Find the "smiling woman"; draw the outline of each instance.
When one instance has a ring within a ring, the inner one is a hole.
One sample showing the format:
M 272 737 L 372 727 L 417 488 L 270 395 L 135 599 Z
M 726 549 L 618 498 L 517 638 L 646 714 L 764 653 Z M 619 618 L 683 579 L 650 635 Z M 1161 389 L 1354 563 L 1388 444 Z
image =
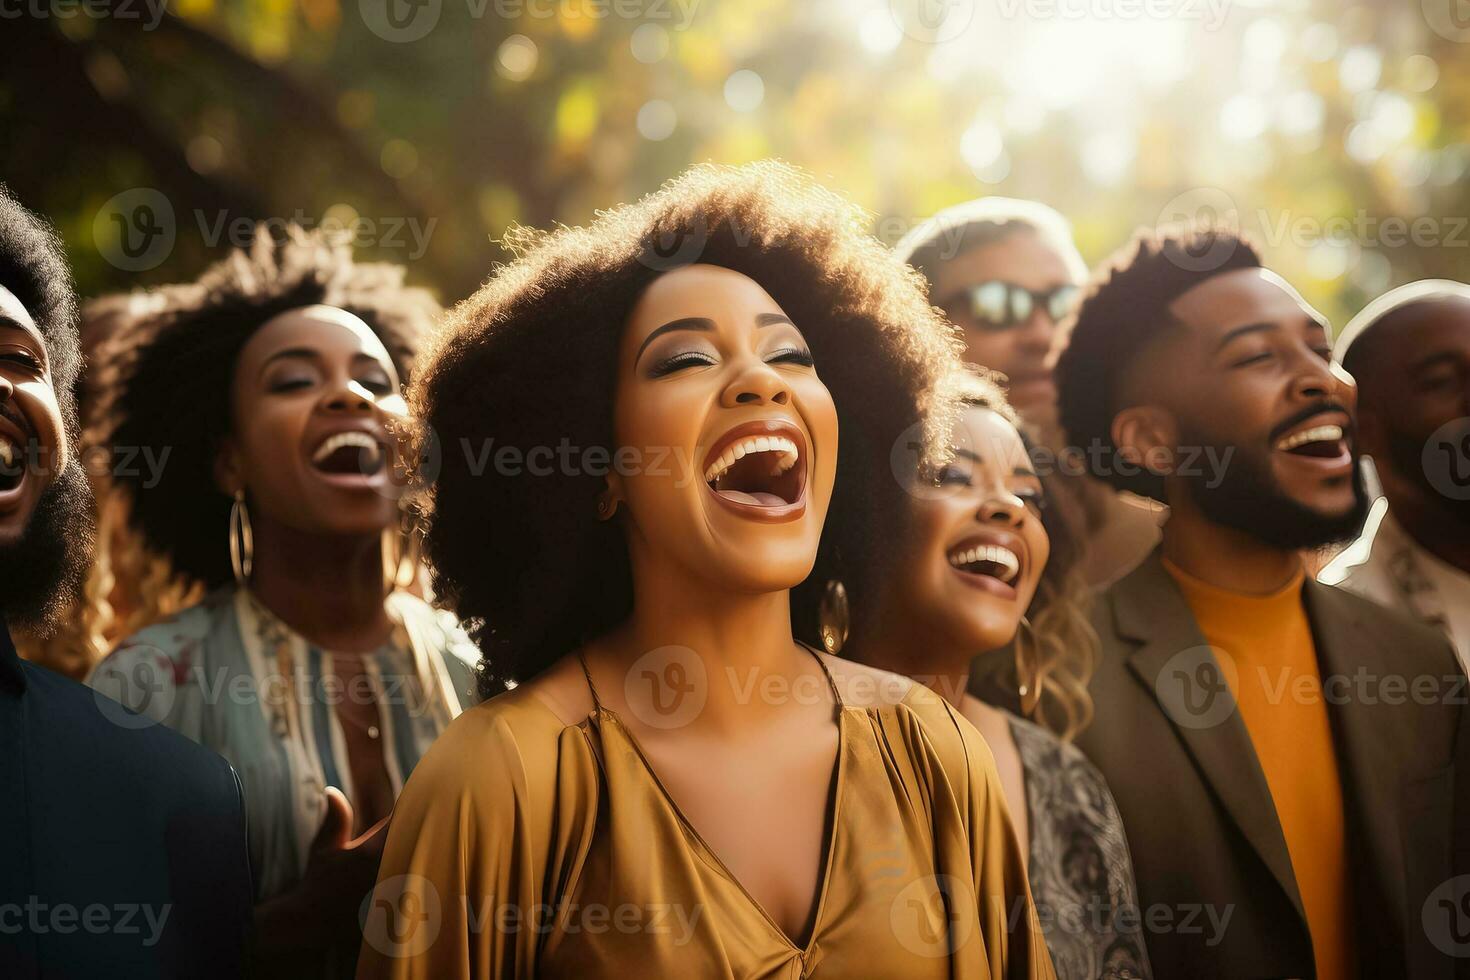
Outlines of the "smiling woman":
M 445 449 L 427 546 L 438 584 L 486 646 L 485 677 L 513 679 L 517 688 L 463 714 L 428 754 L 398 803 L 365 933 L 359 977 L 858 976 L 1051 977 L 990 755 L 973 726 L 918 684 L 816 652 L 793 638 L 791 593 L 812 571 L 835 481 L 860 471 L 889 472 L 891 449 L 924 444 L 952 413 L 935 399 L 937 381 L 956 365 L 956 338 L 927 303 L 916 278 L 862 230 L 862 213 L 783 165 L 695 168 L 639 203 L 603 214 L 592 226 L 518 238 L 524 253 L 456 311 L 410 400 Z M 585 928 L 573 918 L 538 919 L 543 909 L 596 911 L 613 928 Z M 405 931 L 401 913 L 436 908 L 431 929 Z M 658 910 L 688 924 L 681 936 L 643 923 Z M 561 455 L 556 467 L 500 465 L 550 454 Z M 881 871 L 864 855 L 881 848 Z
M 424 292 L 403 286 L 401 269 L 354 264 L 346 249 L 294 230 L 278 239 L 262 231 L 249 251 L 236 252 L 151 314 L 129 322 L 101 353 L 102 401 L 93 440 L 119 454 L 143 446 L 163 463 L 152 472 L 117 465 L 112 476 L 128 503 L 128 519 L 150 549 L 167 559 L 176 575 L 209 589 L 205 600 L 126 639 L 91 674 L 92 687 L 218 751 L 236 766 L 244 783 L 256 893 L 257 956 L 273 970 L 283 960 L 338 975 L 352 964 L 357 903 L 375 874 L 383 821 L 418 758 L 472 693 L 474 651 L 450 615 L 437 612 L 414 594 L 418 570 L 401 549 L 402 468 L 389 427 L 404 414 L 399 380 L 408 372 L 417 338 L 438 308 Z

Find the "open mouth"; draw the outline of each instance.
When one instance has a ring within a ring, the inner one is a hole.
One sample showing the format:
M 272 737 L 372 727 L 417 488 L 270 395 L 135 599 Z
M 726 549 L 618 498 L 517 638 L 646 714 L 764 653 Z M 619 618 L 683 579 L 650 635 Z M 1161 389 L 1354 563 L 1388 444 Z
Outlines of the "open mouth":
M 347 476 L 370 477 L 378 475 L 385 470 L 387 458 L 384 445 L 368 433 L 360 431 L 345 431 L 326 436 L 311 455 L 311 464 L 319 471 L 330 476 Z
M 806 470 L 805 438 L 795 426 L 781 420 L 768 420 L 737 426 L 718 441 L 707 456 L 703 478 L 710 491 L 722 502 L 749 516 L 787 516 L 804 503 Z
M 1348 450 L 1343 427 L 1335 424 L 1323 424 L 1310 427 L 1284 436 L 1276 442 L 1274 449 L 1296 455 L 1332 459 L 1338 458 Z
M 1003 584 L 1010 585 L 1018 578 L 1021 570 L 1021 562 L 1015 552 L 1004 546 L 993 544 L 962 544 L 948 552 L 947 558 L 952 567 L 967 574 L 995 579 Z
M 18 488 L 23 480 L 25 472 L 25 462 L 23 448 L 6 436 L 0 435 L 0 493 L 7 493 Z

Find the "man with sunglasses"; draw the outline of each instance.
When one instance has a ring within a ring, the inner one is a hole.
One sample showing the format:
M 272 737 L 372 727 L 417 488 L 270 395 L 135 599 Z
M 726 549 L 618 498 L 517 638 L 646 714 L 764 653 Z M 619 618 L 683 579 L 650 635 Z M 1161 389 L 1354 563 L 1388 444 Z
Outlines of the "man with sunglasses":
M 1157 521 L 1146 505 L 1117 493 L 1087 475 L 1077 454 L 1068 452 L 1056 423 L 1056 391 L 1052 377 L 1053 367 L 1068 338 L 1065 327 L 1075 309 L 1088 270 L 1064 217 L 1044 204 L 996 196 L 967 202 L 943 211 L 918 225 L 894 247 L 897 255 L 920 271 L 929 282 L 931 299 L 965 334 L 966 360 L 1005 375 L 1008 398 L 1042 443 L 1035 466 L 1062 474 L 1058 504 L 1065 521 L 1083 542 L 1080 572 L 1090 584 L 1102 585 L 1114 580 L 1143 560 L 1158 542 Z

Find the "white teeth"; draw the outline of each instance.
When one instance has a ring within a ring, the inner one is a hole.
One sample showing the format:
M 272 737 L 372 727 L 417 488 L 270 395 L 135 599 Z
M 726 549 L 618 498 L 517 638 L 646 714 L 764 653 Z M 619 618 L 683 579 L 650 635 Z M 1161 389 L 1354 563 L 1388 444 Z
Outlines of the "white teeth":
M 327 438 L 321 443 L 313 454 L 312 459 L 313 463 L 320 463 L 337 450 L 349 446 L 363 449 L 373 453 L 373 460 L 381 451 L 381 444 L 366 433 L 357 431 L 349 431 L 335 434 Z
M 1285 437 L 1278 442 L 1275 447 L 1278 451 L 1290 450 L 1299 446 L 1315 442 L 1333 442 L 1341 440 L 1344 434 L 1341 426 L 1328 424 L 1310 428 Z
M 11 467 L 14 464 L 16 449 L 8 440 L 0 439 L 0 464 L 7 468 Z
M 981 545 L 954 551 L 947 556 L 951 565 L 958 568 L 977 562 L 985 561 L 1000 565 L 1003 572 L 998 577 L 1003 581 L 1009 583 L 1019 574 L 1020 563 L 1016 554 L 1010 549 L 996 545 Z
M 727 448 L 719 458 L 709 466 L 704 475 L 706 483 L 715 481 L 727 471 L 738 459 L 757 453 L 781 453 L 773 475 L 778 475 L 787 471 L 796 465 L 799 456 L 796 444 L 790 439 L 783 436 L 753 437 L 742 440 Z

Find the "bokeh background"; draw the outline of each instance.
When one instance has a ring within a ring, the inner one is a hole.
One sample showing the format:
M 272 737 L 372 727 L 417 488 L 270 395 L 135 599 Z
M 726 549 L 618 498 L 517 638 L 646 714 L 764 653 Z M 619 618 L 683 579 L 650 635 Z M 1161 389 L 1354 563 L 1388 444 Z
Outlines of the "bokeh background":
M 992 192 L 1044 200 L 1070 217 L 1088 261 L 1100 261 L 1138 225 L 1202 214 L 1233 222 L 1258 236 L 1273 264 L 1340 325 L 1370 297 L 1397 283 L 1429 275 L 1465 278 L 1470 236 L 1470 2 L 1450 0 L 692 0 L 0 0 L 0 179 L 62 228 L 84 295 L 192 277 L 260 218 L 349 228 L 366 254 L 409 265 L 411 278 L 453 303 L 507 256 L 498 243 L 508 224 L 575 223 L 651 189 L 693 162 L 783 157 L 871 209 L 875 234 L 890 242 L 940 207 Z

